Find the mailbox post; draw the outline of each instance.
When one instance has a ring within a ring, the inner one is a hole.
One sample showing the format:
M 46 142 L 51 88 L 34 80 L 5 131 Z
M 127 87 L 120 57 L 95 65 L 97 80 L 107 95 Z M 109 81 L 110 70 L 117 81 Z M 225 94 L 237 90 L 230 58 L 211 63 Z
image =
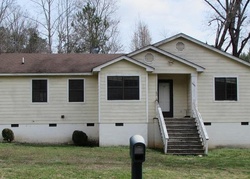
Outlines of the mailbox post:
M 135 135 L 130 138 L 130 155 L 132 164 L 131 165 L 132 174 L 131 178 L 134 179 L 142 179 L 142 164 L 145 160 L 145 156 L 146 148 L 145 142 L 143 137 L 139 135 Z

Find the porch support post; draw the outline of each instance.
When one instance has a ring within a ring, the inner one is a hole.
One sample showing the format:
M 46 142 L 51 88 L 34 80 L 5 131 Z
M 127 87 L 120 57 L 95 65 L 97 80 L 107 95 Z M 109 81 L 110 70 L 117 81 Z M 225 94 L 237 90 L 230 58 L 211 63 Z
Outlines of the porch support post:
M 190 79 L 191 85 L 191 108 L 193 112 L 193 104 L 197 105 L 197 75 L 198 77 L 197 73 L 192 73 L 191 76 L 191 81 Z

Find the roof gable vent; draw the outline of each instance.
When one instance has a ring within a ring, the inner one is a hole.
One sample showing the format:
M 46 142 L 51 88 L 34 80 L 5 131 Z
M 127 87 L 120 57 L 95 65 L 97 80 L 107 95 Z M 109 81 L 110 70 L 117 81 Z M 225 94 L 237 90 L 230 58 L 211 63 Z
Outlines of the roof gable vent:
M 145 56 L 145 62 L 150 63 L 154 61 L 154 57 L 152 53 L 147 53 Z
M 182 42 L 177 42 L 176 47 L 177 50 L 179 51 L 183 51 L 185 48 L 185 44 Z

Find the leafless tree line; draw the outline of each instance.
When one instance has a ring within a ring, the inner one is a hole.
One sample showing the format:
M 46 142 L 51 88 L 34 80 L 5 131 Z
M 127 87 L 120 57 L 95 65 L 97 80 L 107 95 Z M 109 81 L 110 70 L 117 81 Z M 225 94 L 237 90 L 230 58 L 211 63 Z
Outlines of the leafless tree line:
M 116 5 L 116 0 L 30 0 L 30 6 L 34 7 L 36 12 L 30 13 L 29 9 L 25 11 L 18 4 L 17 0 L 1 0 L 0 5 L 0 53 L 11 53 L 15 52 L 36 53 L 50 53 L 54 52 L 59 53 L 113 53 L 121 51 L 123 47 L 120 43 L 119 38 L 119 28 L 118 30 L 119 21 L 116 17 L 117 6 Z M 214 47 L 224 51 L 232 50 L 232 55 L 239 57 L 243 50 L 249 42 L 250 36 L 249 26 L 250 22 L 249 13 L 250 13 L 249 6 L 250 0 L 204 0 L 213 13 L 211 17 L 208 21 L 212 32 L 214 26 L 216 31 Z M 149 28 L 143 21 L 139 20 L 136 25 L 134 32 L 131 38 L 131 50 L 136 50 L 150 44 L 152 40 Z
M 54 52 L 61 53 L 114 53 L 122 50 L 122 46 L 118 40 L 119 33 L 118 28 L 119 20 L 115 19 L 116 5 L 116 0 L 86 0 L 82 1 L 78 0 L 31 0 L 32 4 L 35 8 L 37 13 L 35 18 L 34 11 L 31 16 L 28 12 L 24 12 L 21 7 L 17 4 L 16 0 L 2 0 L 0 7 L 0 36 L 2 40 L 0 42 L 0 52 L 12 53 L 13 52 L 19 52 L 38 53 L 43 52 L 50 53 Z

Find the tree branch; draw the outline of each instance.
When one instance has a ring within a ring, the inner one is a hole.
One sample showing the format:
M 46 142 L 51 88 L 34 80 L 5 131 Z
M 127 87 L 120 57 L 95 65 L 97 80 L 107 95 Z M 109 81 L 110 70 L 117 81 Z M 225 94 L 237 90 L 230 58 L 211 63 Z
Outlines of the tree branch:
M 211 4 L 208 0 L 203 0 L 218 14 L 222 19 L 226 20 L 225 19 L 225 17 L 219 12 L 215 6 Z M 218 1 L 219 0 L 217 0 L 217 1 Z

